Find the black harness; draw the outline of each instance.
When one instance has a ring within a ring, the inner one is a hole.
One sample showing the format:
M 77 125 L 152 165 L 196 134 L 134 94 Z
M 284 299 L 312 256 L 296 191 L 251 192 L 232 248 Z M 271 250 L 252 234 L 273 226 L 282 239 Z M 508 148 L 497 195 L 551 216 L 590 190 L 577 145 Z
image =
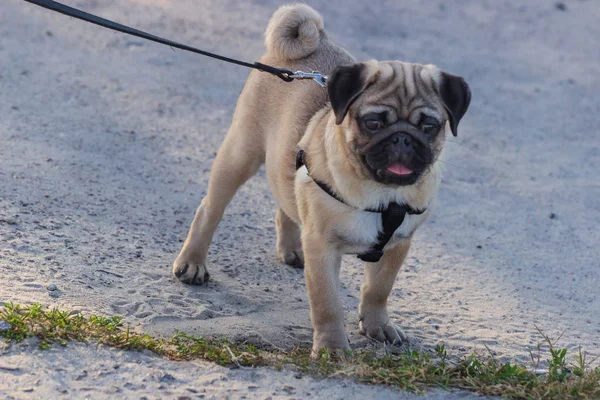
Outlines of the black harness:
M 377 242 L 366 252 L 357 255 L 358 258 L 367 262 L 378 262 L 384 254 L 383 249 L 392 237 L 397 228 L 401 226 L 407 214 L 414 215 L 421 215 L 426 210 L 417 210 L 405 204 L 400 204 L 393 202 L 383 209 L 364 209 L 363 211 L 367 212 L 380 213 L 382 220 L 382 226 L 383 230 L 378 233 Z M 325 183 L 312 178 L 313 181 L 326 193 L 340 202 L 351 207 L 338 194 L 334 193 L 330 186 Z M 299 150 L 296 157 L 296 170 L 300 169 L 302 166 L 306 166 L 309 177 L 310 173 L 305 157 L 305 151 Z

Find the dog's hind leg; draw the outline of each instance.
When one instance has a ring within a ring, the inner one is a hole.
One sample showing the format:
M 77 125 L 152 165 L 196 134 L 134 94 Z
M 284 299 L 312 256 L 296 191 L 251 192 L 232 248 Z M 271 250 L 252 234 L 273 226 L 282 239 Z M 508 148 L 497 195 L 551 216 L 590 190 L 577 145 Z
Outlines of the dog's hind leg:
M 276 247 L 278 258 L 286 264 L 299 268 L 304 268 L 304 258 L 302 250 L 301 235 L 301 230 L 298 224 L 289 218 L 281 208 L 279 208 L 276 217 L 276 230 L 277 236 Z
M 209 274 L 206 267 L 206 260 L 208 249 L 218 224 L 221 219 L 225 209 L 241 185 L 254 175 L 264 160 L 264 149 L 263 144 L 254 134 L 250 134 L 240 122 L 236 123 L 235 119 L 213 163 L 209 179 L 208 190 L 197 211 L 184 244 L 178 256 L 173 265 L 173 274 L 184 283 L 201 285 L 209 280 Z

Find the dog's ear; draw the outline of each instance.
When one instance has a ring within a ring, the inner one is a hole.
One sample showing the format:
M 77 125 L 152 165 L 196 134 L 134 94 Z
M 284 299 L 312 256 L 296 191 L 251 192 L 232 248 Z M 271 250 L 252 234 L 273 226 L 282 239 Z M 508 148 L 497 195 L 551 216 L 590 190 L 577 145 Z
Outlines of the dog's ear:
M 468 85 L 462 77 L 442 72 L 441 75 L 440 94 L 449 117 L 449 119 L 451 130 L 454 136 L 457 136 L 457 127 L 459 122 L 466 112 L 471 100 L 471 92 Z
M 367 80 L 365 75 L 366 69 L 365 65 L 360 63 L 348 66 L 339 66 L 334 69 L 327 82 L 327 88 L 329 97 L 336 120 L 337 125 L 342 123 L 350 107 L 354 102 L 367 87 Z

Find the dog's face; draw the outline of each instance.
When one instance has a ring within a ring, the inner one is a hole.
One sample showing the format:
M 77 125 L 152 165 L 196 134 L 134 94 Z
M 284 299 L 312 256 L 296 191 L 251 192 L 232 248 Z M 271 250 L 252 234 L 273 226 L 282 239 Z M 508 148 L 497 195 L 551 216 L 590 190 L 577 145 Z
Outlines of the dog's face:
M 445 140 L 445 125 L 448 120 L 452 131 L 456 137 L 458 123 L 467 110 L 470 100 L 470 89 L 462 78 L 442 72 L 435 66 L 404 63 L 396 61 L 388 62 L 368 62 L 335 68 L 328 82 L 328 92 L 337 125 L 342 125 L 346 142 L 369 177 L 383 184 L 408 185 L 416 183 L 423 174 L 436 160 L 442 150 Z

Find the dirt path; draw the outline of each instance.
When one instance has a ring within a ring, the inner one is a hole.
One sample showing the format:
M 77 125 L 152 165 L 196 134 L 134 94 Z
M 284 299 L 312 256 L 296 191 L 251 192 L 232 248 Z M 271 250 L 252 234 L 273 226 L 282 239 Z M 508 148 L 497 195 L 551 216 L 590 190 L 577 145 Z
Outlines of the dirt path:
M 277 372 L 266 369 L 229 369 L 207 362 L 173 362 L 147 354 L 123 351 L 91 345 L 71 344 L 65 348 L 55 348 L 45 351 L 36 350 L 33 346 L 14 347 L 5 353 L 0 343 L 0 395 L 5 394 L 7 399 L 44 399 L 76 398 L 99 399 L 103 398 L 136 399 L 197 399 L 201 398 L 222 399 L 228 398 L 265 399 L 291 398 L 304 399 L 346 399 L 351 398 L 417 400 L 447 400 L 448 393 L 441 390 L 430 391 L 425 396 L 396 392 L 384 387 L 360 385 L 341 379 L 318 380 L 289 371 Z M 480 400 L 483 398 L 465 393 L 453 393 L 454 398 L 462 400 Z
M 282 347 L 310 343 L 311 333 L 303 272 L 278 264 L 274 252 L 274 204 L 262 171 L 239 191 L 218 229 L 209 258 L 212 281 L 205 287 L 184 286 L 170 276 L 170 265 L 181 245 L 196 207 L 205 193 L 210 165 L 226 130 L 248 70 L 111 32 L 14 0 L 0 4 L 0 301 L 42 304 L 102 314 L 119 315 L 146 332 L 163 335 L 178 329 L 205 335 L 221 335 Z M 488 347 L 498 355 L 526 360 L 539 340 L 535 326 L 554 336 L 565 330 L 561 344 L 573 350 L 580 345 L 593 354 L 600 354 L 600 178 L 600 138 L 599 131 L 600 52 L 598 48 L 600 9 L 595 1 L 570 1 L 563 12 L 552 1 L 502 2 L 473 0 L 423 7 L 416 1 L 373 3 L 336 1 L 308 2 L 323 13 L 328 32 L 360 59 L 397 59 L 434 64 L 466 78 L 473 90 L 473 101 L 457 138 L 449 138 L 447 171 L 435 215 L 420 231 L 390 299 L 391 316 L 404 327 L 416 346 L 429 348 L 442 341 L 455 353 Z M 268 0 L 242 2 L 77 0 L 67 2 L 89 11 L 173 39 L 251 61 L 263 53 L 262 33 L 269 16 L 280 2 Z M 356 313 L 363 267 L 352 257 L 346 257 L 342 273 L 347 322 L 353 346 L 361 346 Z M 55 283 L 59 291 L 46 291 L 49 283 Z

